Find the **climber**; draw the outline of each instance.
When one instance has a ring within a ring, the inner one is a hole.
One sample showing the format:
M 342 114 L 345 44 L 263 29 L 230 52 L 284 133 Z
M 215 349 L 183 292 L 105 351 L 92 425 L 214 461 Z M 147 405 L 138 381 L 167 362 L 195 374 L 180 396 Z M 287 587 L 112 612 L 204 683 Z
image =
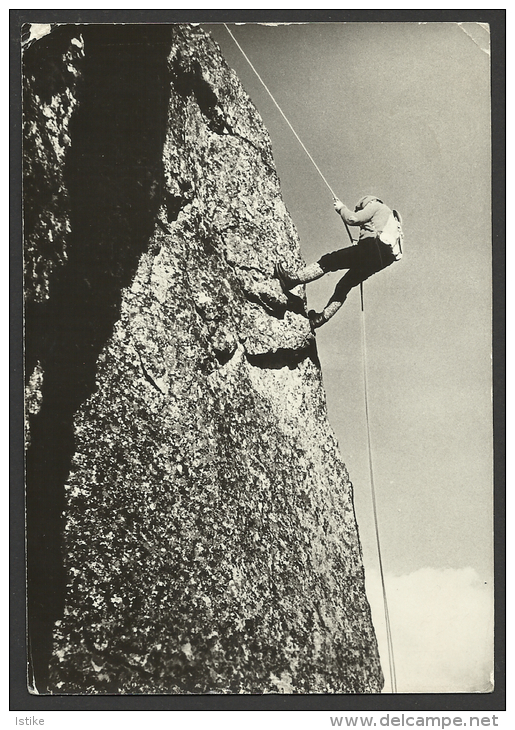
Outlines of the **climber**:
M 319 261 L 304 267 L 295 272 L 288 272 L 281 261 L 275 265 L 275 274 L 286 292 L 299 285 L 319 279 L 326 273 L 344 269 L 349 269 L 336 285 L 335 291 L 322 312 L 309 311 L 308 316 L 313 330 L 322 326 L 339 310 L 351 289 L 364 281 L 372 275 L 392 264 L 402 256 L 402 233 L 400 217 L 397 211 L 393 211 L 374 195 L 366 195 L 359 200 L 353 212 L 338 199 L 334 199 L 334 208 L 346 225 L 361 227 L 358 244 L 323 255 Z

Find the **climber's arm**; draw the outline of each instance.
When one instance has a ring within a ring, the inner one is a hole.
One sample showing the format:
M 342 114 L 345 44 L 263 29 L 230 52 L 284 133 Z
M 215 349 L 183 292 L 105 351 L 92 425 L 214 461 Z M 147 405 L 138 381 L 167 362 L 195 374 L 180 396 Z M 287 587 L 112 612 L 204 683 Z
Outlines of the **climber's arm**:
M 335 198 L 334 206 L 337 213 L 342 217 L 343 221 L 349 225 L 358 226 L 371 220 L 374 214 L 380 206 L 379 201 L 372 201 L 361 210 L 357 211 L 352 211 L 343 204 L 341 200 Z

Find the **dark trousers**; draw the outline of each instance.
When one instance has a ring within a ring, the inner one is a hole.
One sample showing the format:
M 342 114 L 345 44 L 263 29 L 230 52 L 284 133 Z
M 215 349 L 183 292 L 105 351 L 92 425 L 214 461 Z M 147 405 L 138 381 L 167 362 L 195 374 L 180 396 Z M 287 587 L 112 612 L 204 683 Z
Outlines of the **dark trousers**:
M 318 262 L 324 273 L 347 269 L 347 272 L 338 283 L 330 303 L 334 301 L 343 302 L 351 289 L 364 281 L 374 274 L 392 264 L 395 260 L 390 248 L 376 237 L 371 236 L 361 239 L 358 244 L 324 255 Z

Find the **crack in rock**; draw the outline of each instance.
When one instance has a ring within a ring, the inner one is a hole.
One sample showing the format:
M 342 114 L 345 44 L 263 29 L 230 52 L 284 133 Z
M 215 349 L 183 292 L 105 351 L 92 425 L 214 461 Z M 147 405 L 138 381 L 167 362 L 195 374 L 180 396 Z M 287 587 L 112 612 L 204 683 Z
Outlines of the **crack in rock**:
M 296 349 L 282 348 L 272 351 L 256 354 L 251 354 L 245 350 L 245 356 L 248 362 L 252 365 L 259 368 L 272 370 L 287 367 L 291 370 L 295 369 L 300 363 L 309 358 L 317 367 L 321 367 L 317 352 L 315 339 L 311 337 L 311 340 L 303 347 Z
M 138 355 L 144 377 L 155 389 L 163 395 L 166 395 L 165 391 L 162 390 L 154 379 L 150 374 L 147 369 L 144 363 L 143 359 L 139 350 L 135 345 L 134 348 Z

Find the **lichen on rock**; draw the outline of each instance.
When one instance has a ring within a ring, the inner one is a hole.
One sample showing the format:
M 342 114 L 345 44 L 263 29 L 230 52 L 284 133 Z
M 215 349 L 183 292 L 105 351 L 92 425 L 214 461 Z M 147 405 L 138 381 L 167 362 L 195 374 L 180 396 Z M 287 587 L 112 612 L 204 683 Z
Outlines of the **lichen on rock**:
M 64 575 L 61 612 L 55 604 L 48 690 L 54 693 L 294 693 L 360 693 L 381 691 L 382 676 L 364 583 L 362 560 L 349 477 L 328 421 L 321 372 L 302 288 L 286 296 L 272 272 L 277 259 L 301 263 L 298 236 L 283 202 L 268 135 L 254 106 L 210 37 L 201 29 L 176 24 L 155 29 L 145 26 L 116 31 L 116 43 L 107 43 L 108 33 L 93 25 L 82 28 L 84 97 L 76 101 L 83 114 L 103 114 L 102 104 L 93 103 L 91 73 L 100 99 L 113 88 L 98 70 L 117 52 L 127 59 L 140 32 L 147 42 L 137 47 L 155 71 L 155 96 L 141 98 L 133 112 L 142 124 L 152 113 L 163 120 L 160 150 L 144 147 L 148 160 L 128 167 L 121 142 L 118 157 L 97 172 L 115 182 L 121 168 L 120 187 L 146 212 L 138 236 L 130 232 L 116 194 L 101 213 L 101 226 L 91 228 L 87 242 L 77 228 L 69 243 L 74 285 L 58 285 L 59 306 L 68 303 L 67 319 L 38 320 L 58 329 L 59 361 L 43 337 L 35 347 L 44 376 L 41 410 L 31 410 L 33 465 L 27 478 L 36 480 L 39 441 L 53 437 L 43 428 L 64 402 L 73 401 L 62 428 L 73 433 L 73 448 L 62 454 L 63 522 L 56 521 L 63 533 Z M 71 125 L 70 148 L 85 146 L 80 119 Z M 130 69 L 117 64 L 121 93 L 130 93 Z M 80 220 L 82 202 L 71 199 L 70 221 Z M 68 368 L 70 341 L 83 354 Z M 75 307 L 77 286 L 84 295 L 84 312 Z M 84 328 L 81 341 L 70 334 L 72 326 Z M 66 371 L 72 385 L 64 387 L 58 378 Z M 41 504 L 44 485 L 32 504 Z M 66 185 L 66 164 L 60 170 Z

